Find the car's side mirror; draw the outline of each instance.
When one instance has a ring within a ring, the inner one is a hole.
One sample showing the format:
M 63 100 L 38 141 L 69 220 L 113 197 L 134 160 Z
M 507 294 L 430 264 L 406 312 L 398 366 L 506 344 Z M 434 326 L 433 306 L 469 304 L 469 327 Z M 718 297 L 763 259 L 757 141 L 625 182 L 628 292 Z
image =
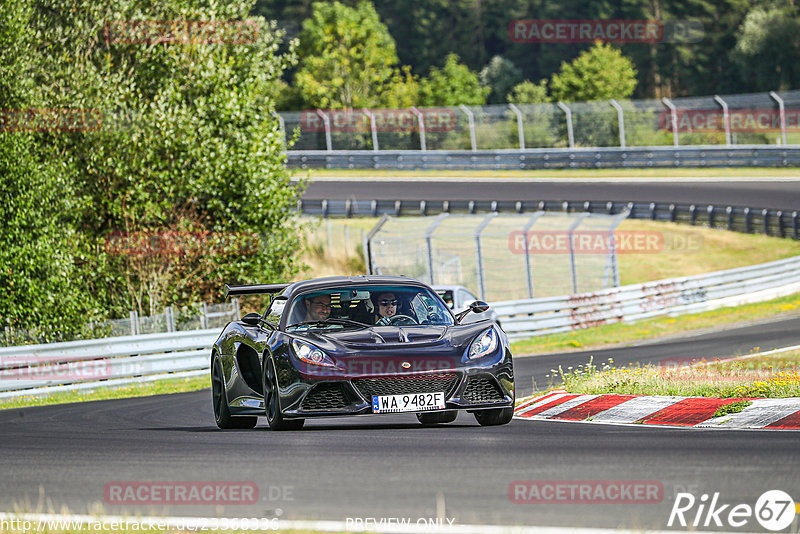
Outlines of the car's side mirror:
M 465 316 L 471 312 L 476 313 L 483 313 L 489 309 L 489 305 L 484 301 L 476 300 L 469 304 L 467 309 L 459 313 L 455 316 L 457 324 L 461 322 Z
M 259 313 L 247 313 L 241 320 L 242 322 L 250 326 L 258 326 L 260 321 L 262 317 Z

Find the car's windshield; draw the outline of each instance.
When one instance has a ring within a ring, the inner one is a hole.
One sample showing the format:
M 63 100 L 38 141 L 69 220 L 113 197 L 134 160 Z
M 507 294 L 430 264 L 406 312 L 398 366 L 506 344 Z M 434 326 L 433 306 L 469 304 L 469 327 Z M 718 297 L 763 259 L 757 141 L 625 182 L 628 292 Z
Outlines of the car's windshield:
M 335 329 L 364 328 L 375 325 L 380 326 L 448 326 L 453 324 L 453 317 L 435 294 L 425 288 L 391 285 L 366 285 L 355 287 L 333 287 L 302 294 L 295 298 L 287 309 L 289 313 L 287 320 L 287 330 L 314 329 Z

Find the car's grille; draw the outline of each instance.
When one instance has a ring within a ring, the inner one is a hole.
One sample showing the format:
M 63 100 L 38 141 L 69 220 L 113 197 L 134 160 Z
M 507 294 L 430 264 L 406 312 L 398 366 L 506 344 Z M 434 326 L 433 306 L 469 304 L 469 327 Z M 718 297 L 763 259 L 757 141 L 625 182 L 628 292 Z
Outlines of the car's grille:
M 382 378 L 356 379 L 352 380 L 353 384 L 366 399 L 370 400 L 373 395 L 386 395 L 420 393 L 444 392 L 449 397 L 457 385 L 459 378 L 458 373 L 436 373 L 432 374 L 417 374 L 405 376 L 397 376 Z
M 499 387 L 494 380 L 486 377 L 472 377 L 469 378 L 462 397 L 469 402 L 490 402 L 503 400 L 504 396 Z
M 349 404 L 343 391 L 341 384 L 327 383 L 315 385 L 304 399 L 301 405 L 301 409 L 307 411 L 337 409 L 345 408 Z

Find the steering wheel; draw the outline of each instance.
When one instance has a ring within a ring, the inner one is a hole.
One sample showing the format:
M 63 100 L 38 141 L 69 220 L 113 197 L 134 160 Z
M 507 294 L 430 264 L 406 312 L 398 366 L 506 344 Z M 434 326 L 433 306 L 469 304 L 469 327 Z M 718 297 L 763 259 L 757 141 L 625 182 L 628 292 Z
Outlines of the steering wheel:
M 385 317 L 380 320 L 382 321 L 386 320 L 386 324 L 394 326 L 397 325 L 403 326 L 404 325 L 416 325 L 418 324 L 416 320 L 408 315 L 399 314 L 389 317 Z

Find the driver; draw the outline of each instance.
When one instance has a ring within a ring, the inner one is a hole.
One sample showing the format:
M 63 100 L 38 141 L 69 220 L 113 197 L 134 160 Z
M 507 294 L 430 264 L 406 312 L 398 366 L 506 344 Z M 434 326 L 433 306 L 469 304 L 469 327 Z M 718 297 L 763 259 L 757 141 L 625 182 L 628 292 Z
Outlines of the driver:
M 395 294 L 391 292 L 385 292 L 377 294 L 372 294 L 371 298 L 376 314 L 374 317 L 374 324 L 379 325 L 388 325 L 390 318 L 397 314 L 398 304 L 398 300 Z
M 331 296 L 328 294 L 324 295 L 318 295 L 311 297 L 305 298 L 306 312 L 305 322 L 320 321 L 324 321 L 328 319 L 331 313 Z

